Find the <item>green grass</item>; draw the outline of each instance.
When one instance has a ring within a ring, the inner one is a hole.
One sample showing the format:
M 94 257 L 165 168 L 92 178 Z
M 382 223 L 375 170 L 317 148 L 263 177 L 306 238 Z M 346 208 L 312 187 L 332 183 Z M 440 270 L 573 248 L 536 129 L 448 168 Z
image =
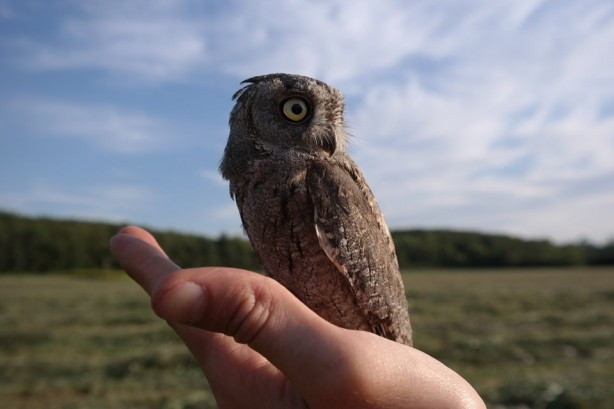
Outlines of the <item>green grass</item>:
M 491 407 L 568 408 L 609 408 L 614 396 L 614 269 L 520 270 L 437 272 L 433 274 L 412 274 L 406 276 L 406 289 L 410 296 L 412 319 L 416 334 L 415 341 L 417 347 L 434 356 L 456 370 L 472 383 Z
M 434 356 L 456 370 L 474 385 L 491 408 L 610 408 L 614 395 L 614 268 L 596 269 L 461 271 L 412 272 L 405 277 L 417 347 Z M 4 408 L 214 408 L 215 404 L 200 370 L 173 332 L 151 312 L 148 298 L 136 284 L 112 272 L 80 272 L 63 275 L 0 275 L 0 402 Z

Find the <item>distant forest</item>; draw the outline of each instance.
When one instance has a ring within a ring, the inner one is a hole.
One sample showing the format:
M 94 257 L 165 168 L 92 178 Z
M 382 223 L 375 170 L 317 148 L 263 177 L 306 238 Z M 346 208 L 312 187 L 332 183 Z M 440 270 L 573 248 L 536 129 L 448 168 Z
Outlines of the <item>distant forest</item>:
M 423 267 L 516 267 L 598 265 L 614 264 L 614 241 L 602 246 L 585 243 L 558 245 L 546 240 L 527 240 L 501 235 L 443 230 L 405 230 L 392 232 L 401 268 Z M 95 268 L 110 269 L 119 267 L 109 251 L 108 242 L 121 226 L 116 224 L 43 218 L 31 218 L 0 211 L 0 272 L 46 272 L 85 268 Z M 254 270 L 261 269 L 253 256 L 250 244 L 246 239 L 222 235 L 216 239 L 174 232 L 151 230 L 170 257 L 183 267 L 210 266 L 229 266 Z

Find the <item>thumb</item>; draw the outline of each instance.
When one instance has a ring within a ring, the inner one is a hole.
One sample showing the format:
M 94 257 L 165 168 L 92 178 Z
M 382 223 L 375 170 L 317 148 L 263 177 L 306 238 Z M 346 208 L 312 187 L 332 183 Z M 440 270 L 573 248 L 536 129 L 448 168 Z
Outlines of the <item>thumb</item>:
M 156 287 L 152 294 L 152 305 L 155 312 L 162 318 L 174 323 L 187 325 L 232 336 L 239 343 L 247 344 L 283 372 L 304 397 L 333 388 L 340 358 L 344 355 L 342 338 L 347 337 L 347 331 L 333 325 L 321 318 L 303 304 L 286 289 L 274 280 L 246 270 L 212 267 L 182 270 L 171 274 Z

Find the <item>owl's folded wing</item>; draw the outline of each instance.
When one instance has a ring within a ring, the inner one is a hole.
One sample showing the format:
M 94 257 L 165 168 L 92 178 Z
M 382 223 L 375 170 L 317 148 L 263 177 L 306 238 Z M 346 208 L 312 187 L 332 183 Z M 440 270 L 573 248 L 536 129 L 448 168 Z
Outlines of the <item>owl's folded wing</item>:
M 374 332 L 385 337 L 411 343 L 407 305 L 393 243 L 384 219 L 367 184 L 356 165 L 348 159 L 342 163 L 332 164 L 315 163 L 309 170 L 306 177 L 307 187 L 313 204 L 315 228 L 321 247 L 331 261 L 348 280 L 358 302 L 372 326 Z

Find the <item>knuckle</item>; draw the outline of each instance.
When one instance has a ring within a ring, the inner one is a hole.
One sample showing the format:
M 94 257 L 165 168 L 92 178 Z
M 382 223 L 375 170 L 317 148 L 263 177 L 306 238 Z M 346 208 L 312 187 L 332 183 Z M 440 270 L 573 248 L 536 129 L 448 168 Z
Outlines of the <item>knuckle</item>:
M 170 273 L 164 277 L 160 278 L 157 283 L 153 284 L 151 292 L 151 299 L 150 301 L 152 309 L 159 315 L 159 314 L 162 309 L 163 298 L 168 291 L 176 285 L 178 280 L 182 278 L 182 270 L 179 269 Z
M 271 318 L 274 307 L 273 298 L 268 290 L 262 286 L 254 285 L 243 289 L 240 294 L 236 297 L 236 304 L 230 313 L 224 333 L 231 336 L 239 343 L 247 344 L 254 341 L 270 323 Z

